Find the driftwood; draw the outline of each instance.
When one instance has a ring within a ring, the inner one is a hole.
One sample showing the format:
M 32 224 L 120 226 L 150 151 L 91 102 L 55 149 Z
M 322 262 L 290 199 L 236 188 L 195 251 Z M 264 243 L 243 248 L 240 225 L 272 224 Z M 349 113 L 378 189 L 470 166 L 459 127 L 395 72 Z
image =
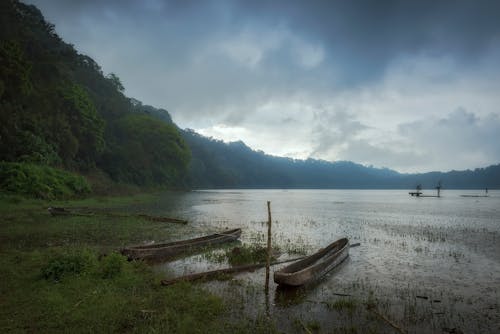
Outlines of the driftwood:
M 220 275 L 231 274 L 248 271 L 252 271 L 266 266 L 266 263 L 260 263 L 256 264 L 253 264 L 215 270 L 206 272 L 191 274 L 179 277 L 173 279 L 163 280 L 161 282 L 162 285 L 166 286 L 181 282 L 189 282 L 204 279 L 208 279 L 216 277 Z M 273 265 L 285 263 L 299 260 L 304 257 L 299 257 L 301 258 L 297 258 L 281 261 L 270 263 Z
M 299 321 L 300 323 L 303 328 L 307 334 L 312 334 L 311 330 L 309 330 L 307 326 L 300 320 Z
M 153 216 L 145 214 L 137 214 L 136 216 L 150 221 L 161 222 L 175 223 L 182 224 L 187 224 L 188 222 L 189 221 L 175 218 L 156 216 Z
M 59 207 L 50 207 L 46 210 L 53 216 L 90 216 L 93 214 L 89 213 L 75 212 L 65 208 Z
M 372 307 L 368 308 L 368 310 L 376 315 L 383 320 L 393 328 L 400 333 L 405 334 L 406 334 L 406 331 L 400 327 L 395 324 L 387 318 Z
M 123 218 L 130 217 L 136 217 L 156 222 L 162 222 L 183 224 L 187 224 L 189 221 L 181 219 L 166 217 L 158 216 L 154 216 L 146 214 L 129 214 L 131 215 L 109 212 L 101 210 L 93 211 L 89 209 L 72 210 L 67 208 L 59 207 L 50 207 L 46 210 L 53 216 L 85 216 L 102 215 L 110 217 L 119 217 Z

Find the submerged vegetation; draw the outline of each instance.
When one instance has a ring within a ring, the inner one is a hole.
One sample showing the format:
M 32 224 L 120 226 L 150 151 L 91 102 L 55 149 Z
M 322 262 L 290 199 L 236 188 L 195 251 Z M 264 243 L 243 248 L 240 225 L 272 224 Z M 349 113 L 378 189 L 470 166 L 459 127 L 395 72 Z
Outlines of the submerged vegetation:
M 204 257 L 209 260 L 212 260 L 216 262 L 226 262 L 233 266 L 237 266 L 250 264 L 254 264 L 265 263 L 267 259 L 267 248 L 264 247 L 256 243 L 251 244 L 244 244 L 240 246 L 227 248 L 221 252 L 217 251 L 212 251 L 205 254 Z M 276 260 L 275 256 L 271 257 L 271 261 Z

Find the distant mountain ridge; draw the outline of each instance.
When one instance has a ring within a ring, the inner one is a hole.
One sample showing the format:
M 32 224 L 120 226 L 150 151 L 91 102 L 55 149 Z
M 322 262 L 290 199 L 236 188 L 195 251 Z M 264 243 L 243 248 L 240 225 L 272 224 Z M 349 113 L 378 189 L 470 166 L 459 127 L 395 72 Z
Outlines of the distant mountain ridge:
M 311 159 L 303 160 L 272 156 L 260 151 L 253 150 L 241 141 L 227 143 L 200 135 L 190 129 L 180 131 L 192 152 L 192 160 L 188 171 L 191 187 L 198 188 L 305 188 L 328 189 L 332 188 L 341 189 L 414 189 L 418 183 L 425 189 L 434 188 L 440 180 L 444 189 L 500 189 L 500 164 L 474 170 L 404 174 L 390 169 L 369 167 L 349 161 L 330 162 L 322 160 Z

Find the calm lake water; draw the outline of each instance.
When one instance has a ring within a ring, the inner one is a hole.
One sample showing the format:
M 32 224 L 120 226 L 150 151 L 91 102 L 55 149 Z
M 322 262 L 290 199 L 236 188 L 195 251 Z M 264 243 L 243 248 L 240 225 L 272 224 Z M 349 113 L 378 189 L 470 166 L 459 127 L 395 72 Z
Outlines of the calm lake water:
M 187 192 L 170 192 L 162 195 L 153 203 L 130 209 L 147 211 L 153 214 L 174 216 L 188 219 L 191 223 L 184 227 L 165 227 L 171 230 L 172 239 L 203 235 L 209 232 L 239 227 L 243 228 L 242 243 L 265 243 L 267 212 L 266 202 L 271 201 L 273 225 L 273 243 L 283 251 L 280 259 L 295 257 L 294 252 L 304 251 L 308 254 L 342 237 L 348 237 L 351 243 L 361 243 L 360 247 L 350 248 L 350 258 L 315 286 L 291 291 L 281 291 L 272 282 L 270 295 L 263 294 L 264 270 L 237 275 L 233 281 L 202 283 L 214 293 L 240 302 L 235 311 L 235 317 L 242 312 L 256 317 L 268 315 L 275 319 L 280 329 L 289 332 L 303 332 L 303 325 L 323 332 L 344 331 L 354 328 L 363 333 L 369 329 L 381 332 L 390 332 L 394 330 L 378 313 L 408 332 L 431 332 L 500 333 L 500 191 L 490 191 L 489 197 L 463 197 L 459 195 L 482 195 L 483 191 L 443 190 L 441 198 L 411 198 L 406 190 L 208 190 Z M 168 263 L 156 265 L 156 269 L 168 277 L 224 267 L 228 264 L 215 262 L 203 254 Z M 366 303 L 375 305 L 376 313 L 366 310 Z M 425 194 L 434 194 L 434 190 L 426 190 Z

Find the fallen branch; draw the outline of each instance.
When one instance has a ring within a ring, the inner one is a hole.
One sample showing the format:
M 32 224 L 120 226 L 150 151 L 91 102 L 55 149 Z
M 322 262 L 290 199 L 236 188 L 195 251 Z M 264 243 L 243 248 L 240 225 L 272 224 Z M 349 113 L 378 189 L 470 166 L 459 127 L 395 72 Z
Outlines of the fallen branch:
M 189 282 L 198 280 L 203 279 L 207 279 L 219 276 L 219 275 L 239 273 L 239 272 L 252 271 L 266 266 L 266 263 L 259 263 L 257 264 L 253 264 L 227 268 L 205 272 L 186 275 L 172 279 L 166 280 L 162 280 L 161 284 L 165 286 L 171 285 L 180 282 Z M 299 260 L 304 257 L 299 257 L 301 258 L 297 258 L 281 261 L 270 263 L 273 265 L 285 263 Z
M 76 212 L 60 207 L 50 207 L 46 210 L 53 216 L 71 216 L 69 215 L 76 216 L 90 216 L 93 214 L 89 213 L 84 213 Z
M 174 218 L 157 216 L 153 216 L 145 214 L 137 214 L 136 216 L 150 221 L 160 222 L 177 223 L 182 224 L 186 224 L 189 222 L 186 220 L 178 219 Z
M 312 334 L 312 333 L 307 327 L 300 319 L 299 321 L 300 323 L 303 328 L 307 334 Z
M 353 295 L 349 294 L 337 293 L 333 293 L 333 295 L 334 295 L 345 297 L 349 297 Z
M 407 332 L 395 324 L 383 315 L 375 310 L 373 307 L 371 307 L 367 309 L 379 317 L 383 320 L 393 328 L 400 333 L 405 334 Z
M 109 217 L 127 218 L 128 217 L 136 217 L 156 222 L 163 222 L 183 224 L 187 224 L 189 221 L 181 219 L 166 217 L 158 216 L 154 216 L 146 214 L 124 214 L 111 212 L 107 212 L 102 210 L 93 211 L 89 209 L 81 209 L 73 210 L 61 207 L 50 207 L 46 210 L 53 216 L 86 216 L 103 215 Z

